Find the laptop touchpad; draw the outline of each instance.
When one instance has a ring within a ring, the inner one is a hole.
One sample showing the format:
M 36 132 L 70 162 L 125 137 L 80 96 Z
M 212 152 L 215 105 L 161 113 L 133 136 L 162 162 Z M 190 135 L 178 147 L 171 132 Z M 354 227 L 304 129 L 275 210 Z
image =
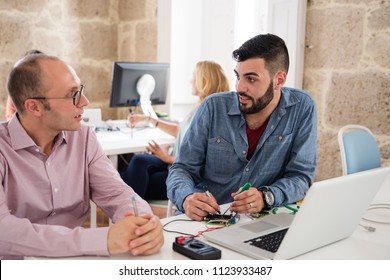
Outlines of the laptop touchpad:
M 277 227 L 277 225 L 265 222 L 259 222 L 257 223 L 251 223 L 246 225 L 242 225 L 241 228 L 248 230 L 252 232 L 259 232 L 271 229 L 272 228 Z

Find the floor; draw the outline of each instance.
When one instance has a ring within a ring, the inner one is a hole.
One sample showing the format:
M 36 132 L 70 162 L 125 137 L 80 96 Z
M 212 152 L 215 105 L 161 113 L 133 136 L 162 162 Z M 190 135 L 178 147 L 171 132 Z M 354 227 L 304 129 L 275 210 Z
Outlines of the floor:
M 100 227 L 104 227 L 109 225 L 109 220 L 107 216 L 105 215 L 101 209 L 97 208 L 97 226 Z M 152 210 L 154 214 L 158 216 L 160 219 L 165 218 L 166 218 L 167 212 L 167 208 L 165 207 L 152 206 Z M 89 216 L 86 221 L 83 225 L 83 227 L 88 228 L 90 227 L 90 221 Z

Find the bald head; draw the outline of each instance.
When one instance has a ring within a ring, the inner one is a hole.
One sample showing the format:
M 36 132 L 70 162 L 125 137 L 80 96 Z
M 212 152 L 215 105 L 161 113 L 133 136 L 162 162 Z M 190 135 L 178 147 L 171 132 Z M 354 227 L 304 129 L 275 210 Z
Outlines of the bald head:
M 23 57 L 15 64 L 8 77 L 7 84 L 8 93 L 13 101 L 19 114 L 24 114 L 24 104 L 27 99 L 40 96 L 46 96 L 47 89 L 59 81 L 64 79 L 64 73 L 70 73 L 70 76 L 78 78 L 73 68 L 68 65 L 56 57 L 43 54 L 34 54 Z M 50 108 L 46 100 L 42 100 L 42 102 L 46 108 Z

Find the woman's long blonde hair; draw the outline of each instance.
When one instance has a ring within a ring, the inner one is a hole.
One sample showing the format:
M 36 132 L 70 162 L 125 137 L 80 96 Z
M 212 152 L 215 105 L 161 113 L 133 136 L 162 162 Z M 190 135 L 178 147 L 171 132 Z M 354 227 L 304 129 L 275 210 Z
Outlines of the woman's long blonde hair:
M 199 97 L 202 102 L 205 98 L 213 93 L 222 92 L 226 92 L 230 90 L 229 85 L 228 79 L 222 67 L 216 62 L 210 61 L 204 60 L 206 61 L 200 61 L 196 64 L 195 71 L 195 86 L 198 92 Z

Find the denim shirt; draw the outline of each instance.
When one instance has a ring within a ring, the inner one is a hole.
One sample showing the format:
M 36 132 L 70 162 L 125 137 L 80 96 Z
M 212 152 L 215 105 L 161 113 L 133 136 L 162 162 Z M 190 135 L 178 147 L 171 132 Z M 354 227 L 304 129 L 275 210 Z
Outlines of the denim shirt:
M 259 190 L 269 190 L 273 192 L 275 199 L 275 206 L 279 206 L 285 203 L 293 203 L 303 198 L 314 179 L 317 156 L 317 116 L 313 98 L 304 91 L 290 88 L 282 88 L 280 102 L 270 117 L 266 129 L 260 139 L 252 158 L 247 161 L 248 144 L 245 117 L 240 111 L 236 92 L 229 92 L 212 95 L 205 99 L 198 108 L 193 120 L 183 139 L 179 154 L 171 168 L 167 180 L 167 191 L 168 197 L 176 206 L 179 212 L 184 212 L 182 205 L 185 198 L 189 195 L 196 192 L 202 192 L 205 184 L 220 205 L 233 201 L 231 194 L 236 191 L 248 181 Z

